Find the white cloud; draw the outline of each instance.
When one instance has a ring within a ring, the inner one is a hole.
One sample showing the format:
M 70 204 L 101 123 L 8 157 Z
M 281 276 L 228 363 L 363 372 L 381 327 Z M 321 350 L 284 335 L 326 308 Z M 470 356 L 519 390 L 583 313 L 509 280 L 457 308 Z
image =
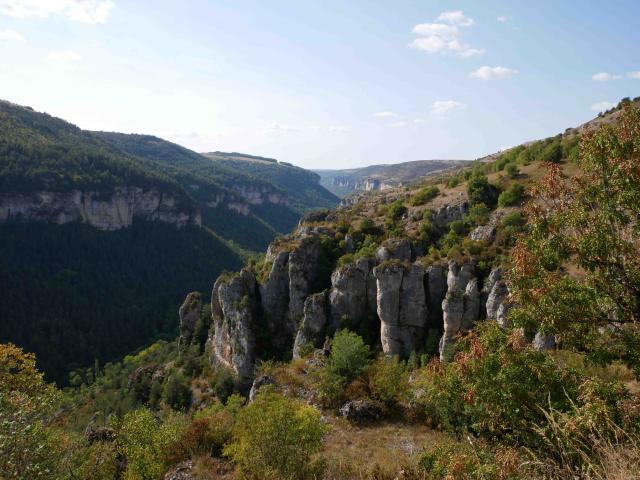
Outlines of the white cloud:
M 431 113 L 435 115 L 444 115 L 451 112 L 456 111 L 464 110 L 466 108 L 466 104 L 458 101 L 450 100 L 445 100 L 441 101 L 435 101 L 432 105 L 431 109 Z
M 299 131 L 299 129 L 288 125 L 277 123 L 272 123 L 264 126 L 262 129 L 266 134 L 272 135 L 279 134 L 294 133 Z
M 470 77 L 484 80 L 499 79 L 508 78 L 519 73 L 518 70 L 500 66 L 495 67 L 483 66 L 475 71 L 470 73 Z
M 592 76 L 592 80 L 597 81 L 604 82 L 608 81 L 617 80 L 621 78 L 621 76 L 619 75 L 613 75 L 607 72 L 600 72 L 598 73 L 597 73 Z
M 0 42 L 18 41 L 22 42 L 26 41 L 26 38 L 21 34 L 15 31 L 11 30 L 2 30 L 4 31 L 0 31 Z
M 608 101 L 602 101 L 594 104 L 591 107 L 592 110 L 598 112 L 603 112 L 607 110 L 616 106 L 616 104 Z
M 408 46 L 430 53 L 451 53 L 459 56 L 465 58 L 482 54 L 485 50 L 476 48 L 464 43 L 460 39 L 460 31 L 459 27 L 468 27 L 474 24 L 473 19 L 465 16 L 462 11 L 442 12 L 437 19 L 436 23 L 425 23 L 414 26 L 412 32 L 419 37 L 415 39 Z
M 78 53 L 72 50 L 65 50 L 63 51 L 54 51 L 49 53 L 46 58 L 50 61 L 55 62 L 66 63 L 79 62 L 82 58 Z
M 382 111 L 380 112 L 374 113 L 373 116 L 379 118 L 395 118 L 399 117 L 399 115 L 393 112 L 389 111 Z
M 502 16 L 499 16 L 495 19 L 499 22 L 503 22 L 501 23 L 507 22 L 509 18 L 505 15 L 500 15 Z
M 399 121 L 389 124 L 390 127 L 395 128 L 401 128 L 407 125 L 406 122 L 402 121 Z
M 27 18 L 32 17 L 45 18 L 55 15 L 61 15 L 73 21 L 89 24 L 96 24 L 105 23 L 108 19 L 110 12 L 115 5 L 112 0 L 0 0 L 0 14 L 6 15 L 16 18 Z
M 632 79 L 639 79 L 640 81 L 640 71 L 636 71 L 628 73 L 628 77 Z
M 454 25 L 458 25 L 464 27 L 470 26 L 474 24 L 474 20 L 471 18 L 465 16 L 461 10 L 457 10 L 455 11 L 443 12 L 438 16 L 437 20 Z
M 338 125 L 333 125 L 335 126 L 331 126 L 328 128 L 329 132 L 340 133 L 346 133 L 350 130 L 346 127 Z

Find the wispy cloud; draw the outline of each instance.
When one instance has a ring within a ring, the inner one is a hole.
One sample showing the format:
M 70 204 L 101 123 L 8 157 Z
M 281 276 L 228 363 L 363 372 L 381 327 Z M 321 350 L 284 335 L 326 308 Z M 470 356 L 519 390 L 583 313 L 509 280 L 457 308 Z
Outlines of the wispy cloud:
M 500 15 L 502 16 L 499 16 L 495 19 L 499 22 L 501 22 L 503 23 L 508 21 L 509 19 L 509 17 L 505 15 Z
M 16 18 L 27 18 L 32 17 L 45 18 L 56 15 L 66 16 L 69 20 L 88 24 L 100 24 L 106 22 L 115 4 L 112 0 L 0 0 L 0 14 Z
M 270 135 L 293 133 L 299 132 L 299 129 L 295 127 L 289 125 L 277 123 L 271 123 L 262 127 L 262 131 L 267 134 Z
M 478 69 L 470 73 L 470 77 L 479 79 L 483 80 L 502 79 L 511 77 L 519 73 L 518 70 L 505 67 L 501 66 L 493 67 L 483 66 Z
M 22 42 L 26 41 L 26 38 L 21 34 L 15 31 L 11 30 L 3 30 L 1 31 L 0 32 L 0 42 L 8 42 L 15 41 Z
M 406 122 L 402 121 L 397 121 L 389 124 L 389 127 L 396 128 L 401 128 L 406 126 L 407 124 Z
M 338 125 L 332 125 L 334 126 L 329 126 L 328 129 L 329 132 L 338 133 L 345 133 L 349 132 L 349 129 L 346 127 Z
M 377 112 L 373 114 L 374 117 L 379 118 L 397 118 L 400 116 L 399 115 L 393 112 L 389 111 L 380 111 L 382 112 Z
M 64 50 L 62 51 L 53 51 L 48 54 L 46 58 L 47 60 L 52 62 L 67 63 L 71 63 L 80 61 L 82 59 L 81 55 L 76 52 L 72 50 Z
M 441 21 L 449 24 L 456 25 L 463 27 L 467 27 L 472 25 L 475 23 L 473 19 L 464 15 L 463 11 L 458 10 L 452 11 L 442 12 L 437 18 L 438 21 Z
M 619 75 L 614 75 L 607 72 L 600 72 L 598 73 L 597 73 L 592 76 L 592 80 L 596 81 L 603 82 L 621 79 L 622 77 Z
M 412 32 L 419 37 L 410 42 L 409 46 L 428 53 L 450 53 L 465 58 L 483 54 L 485 50 L 476 48 L 462 42 L 460 38 L 460 28 L 468 27 L 474 24 L 473 19 L 465 16 L 463 12 L 458 10 L 441 13 L 437 18 L 435 23 L 425 23 L 414 26 Z
M 436 101 L 432 104 L 431 109 L 431 113 L 435 115 L 445 115 L 452 112 L 457 111 L 464 110 L 467 105 L 461 102 L 453 100 L 442 100 L 440 101 Z
M 594 104 L 591 107 L 592 110 L 598 112 L 603 112 L 607 110 L 616 106 L 616 104 L 612 102 L 606 101 L 602 101 Z
M 632 79 L 639 79 L 640 81 L 640 71 L 636 71 L 628 73 L 628 77 Z

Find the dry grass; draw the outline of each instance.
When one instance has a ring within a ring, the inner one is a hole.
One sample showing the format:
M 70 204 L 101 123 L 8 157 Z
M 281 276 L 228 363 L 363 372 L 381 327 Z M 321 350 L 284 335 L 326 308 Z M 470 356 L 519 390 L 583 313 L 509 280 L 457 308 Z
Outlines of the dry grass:
M 326 470 L 322 480 L 354 479 L 361 480 L 375 480 L 424 478 L 416 470 L 415 465 L 418 457 L 425 448 L 442 440 L 446 435 L 422 425 L 388 422 L 384 422 L 369 426 L 356 426 L 343 419 L 331 417 L 327 419 L 332 428 L 325 441 Z

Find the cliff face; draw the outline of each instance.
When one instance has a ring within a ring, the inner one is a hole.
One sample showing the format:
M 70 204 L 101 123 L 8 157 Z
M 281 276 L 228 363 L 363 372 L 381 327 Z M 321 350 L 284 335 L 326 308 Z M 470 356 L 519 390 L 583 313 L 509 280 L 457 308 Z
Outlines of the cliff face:
M 321 259 L 325 254 L 321 248 L 322 238 L 336 240 L 336 233 L 326 228 L 302 225 L 295 234 L 279 244 L 272 244 L 267 254 L 269 271 L 261 283 L 248 268 L 232 277 L 220 277 L 214 286 L 211 305 L 215 328 L 210 332 L 211 362 L 231 368 L 242 380 L 249 381 L 253 374 L 253 365 L 257 360 L 276 357 L 286 359 L 299 356 L 309 349 L 321 347 L 327 337 L 342 327 L 363 333 L 386 354 L 407 357 L 413 352 L 423 352 L 427 345 L 439 344 L 439 357 L 445 361 L 449 359 L 457 337 L 471 330 L 477 320 L 486 317 L 496 319 L 504 326 L 505 315 L 510 307 L 507 286 L 501 278 L 501 269 L 495 268 L 484 278 L 477 270 L 474 262 L 468 261 L 461 264 L 452 261 L 426 265 L 417 259 L 411 243 L 405 239 L 390 239 L 379 248 L 375 258 L 365 258 L 336 267 L 327 279 L 322 279 Z M 548 348 L 553 343 L 548 339 L 539 338 L 534 344 L 537 348 Z M 329 288 L 313 287 L 330 283 Z
M 29 221 L 62 224 L 73 222 L 86 223 L 101 230 L 112 231 L 130 226 L 135 218 L 150 221 L 159 221 L 172 224 L 179 228 L 189 225 L 201 225 L 200 212 L 181 208 L 174 197 L 154 189 L 144 189 L 133 186 L 115 187 L 113 193 L 107 196 L 102 196 L 97 193 L 74 190 L 67 192 L 57 192 L 43 191 L 32 193 L 0 193 L 0 223 L 15 219 Z

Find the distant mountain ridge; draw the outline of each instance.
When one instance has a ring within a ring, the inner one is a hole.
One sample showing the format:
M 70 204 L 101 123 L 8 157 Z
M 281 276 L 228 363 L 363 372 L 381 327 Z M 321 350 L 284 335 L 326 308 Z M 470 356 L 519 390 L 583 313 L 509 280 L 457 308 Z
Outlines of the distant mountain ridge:
M 321 176 L 320 184 L 337 196 L 344 197 L 358 191 L 383 190 L 400 186 L 413 182 L 427 175 L 464 165 L 467 161 L 461 160 L 418 160 L 393 164 L 383 164 L 351 169 L 335 170 L 326 170 L 318 169 L 313 171 Z

